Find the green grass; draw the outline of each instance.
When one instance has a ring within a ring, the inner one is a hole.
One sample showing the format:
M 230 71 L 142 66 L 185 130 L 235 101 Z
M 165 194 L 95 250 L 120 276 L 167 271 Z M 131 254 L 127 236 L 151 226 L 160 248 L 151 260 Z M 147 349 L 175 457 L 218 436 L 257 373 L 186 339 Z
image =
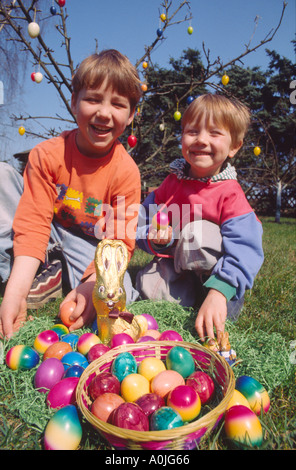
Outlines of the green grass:
M 261 449 L 285 450 L 296 448 L 296 396 L 295 367 L 289 362 L 290 342 L 296 339 L 295 259 L 296 219 L 282 219 L 281 224 L 276 224 L 269 218 L 263 219 L 265 260 L 251 292 L 247 293 L 243 312 L 235 324 L 226 322 L 232 345 L 243 362 L 234 368 L 235 376 L 246 374 L 258 379 L 267 389 L 271 398 L 271 407 L 268 413 L 260 418 L 264 431 L 264 442 Z M 44 429 L 52 412 L 44 406 L 44 399 L 33 389 L 32 382 L 35 371 L 12 371 L 4 364 L 4 354 L 14 342 L 32 344 L 37 333 L 56 322 L 59 300 L 42 308 L 33 322 L 27 323 L 13 340 L 4 344 L 4 351 L 0 352 L 0 448 L 9 450 L 30 449 L 42 449 L 42 440 Z M 160 329 L 173 328 L 178 330 L 187 341 L 198 341 L 194 329 L 194 319 L 197 312 L 167 303 L 140 302 L 133 305 L 132 309 L 133 313 L 144 313 L 142 308 L 152 310 L 160 325 Z M 91 426 L 84 422 L 81 449 L 105 448 L 105 445 Z M 222 424 L 210 436 L 202 445 L 202 449 L 230 449 L 231 445 L 224 437 Z M 138 270 L 152 258 L 141 250 L 136 250 L 129 267 L 133 281 Z

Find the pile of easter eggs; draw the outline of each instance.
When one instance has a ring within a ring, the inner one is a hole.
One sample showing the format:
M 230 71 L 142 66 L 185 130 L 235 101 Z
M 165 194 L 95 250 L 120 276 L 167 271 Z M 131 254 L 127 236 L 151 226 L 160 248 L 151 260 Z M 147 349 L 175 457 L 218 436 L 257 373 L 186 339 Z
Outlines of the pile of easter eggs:
M 88 395 L 92 402 L 90 406 L 91 413 L 97 418 L 105 422 L 121 428 L 137 431 L 152 431 L 169 430 L 183 425 L 196 419 L 200 413 L 202 405 L 209 402 L 214 395 L 215 391 L 214 381 L 207 373 L 196 369 L 195 361 L 191 353 L 181 345 L 171 346 L 163 359 L 148 354 L 146 358 L 143 354 L 136 356 L 131 352 L 127 351 L 119 353 L 111 362 L 110 370 L 97 373 L 90 382 L 87 389 Z

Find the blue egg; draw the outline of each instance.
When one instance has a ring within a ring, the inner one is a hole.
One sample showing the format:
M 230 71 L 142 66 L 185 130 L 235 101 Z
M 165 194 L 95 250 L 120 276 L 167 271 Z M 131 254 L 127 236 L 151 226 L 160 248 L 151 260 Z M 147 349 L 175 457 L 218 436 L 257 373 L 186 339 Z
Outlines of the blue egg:
M 128 352 L 123 352 L 125 353 L 121 353 L 113 360 L 112 364 L 111 369 L 112 374 L 116 376 L 120 382 L 128 375 L 132 373 L 136 373 L 137 371 L 137 365 L 135 357 L 130 353 Z
M 62 340 L 65 342 L 69 343 L 71 345 L 72 349 L 75 349 L 77 346 L 78 341 L 79 337 L 78 335 L 73 333 L 70 333 L 62 337 Z
M 183 426 L 184 423 L 180 415 L 177 411 L 172 408 L 168 406 L 164 406 L 153 412 L 150 418 L 150 424 L 151 430 L 167 430 L 178 427 Z
M 70 367 L 76 365 L 80 366 L 85 369 L 89 364 L 85 356 L 78 352 L 73 351 L 75 352 L 69 352 L 64 355 L 61 360 L 64 366 L 65 371 L 66 370 Z
M 80 377 L 85 369 L 82 366 L 78 365 L 73 365 L 69 367 L 68 367 L 64 375 L 64 378 L 71 377 Z

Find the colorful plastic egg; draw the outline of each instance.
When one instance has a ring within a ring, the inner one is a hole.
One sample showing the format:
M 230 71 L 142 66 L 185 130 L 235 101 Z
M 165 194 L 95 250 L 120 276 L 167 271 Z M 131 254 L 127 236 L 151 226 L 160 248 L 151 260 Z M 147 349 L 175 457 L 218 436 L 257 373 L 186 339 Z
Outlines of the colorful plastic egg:
M 234 390 L 233 394 L 228 404 L 226 409 L 228 409 L 232 407 L 233 406 L 241 405 L 245 406 L 250 409 L 251 409 L 250 405 L 248 401 L 242 393 L 237 390 Z
M 169 350 L 166 356 L 166 367 L 170 370 L 174 370 L 178 372 L 185 378 L 194 372 L 195 368 L 195 363 L 193 358 L 190 352 L 186 349 L 181 346 L 176 346 Z
M 143 395 L 136 400 L 136 404 L 138 404 L 142 409 L 148 418 L 155 411 L 160 408 L 164 406 L 165 406 L 165 402 L 164 398 L 154 393 L 148 393 Z
M 162 360 L 155 357 L 148 357 L 144 359 L 143 359 L 138 366 L 138 373 L 144 376 L 147 380 L 151 381 L 155 375 L 167 369 L 166 368 L 165 365 Z
M 66 342 L 70 344 L 73 350 L 74 349 L 76 348 L 78 343 L 79 337 L 77 334 L 73 333 L 66 334 L 68 335 L 63 336 L 63 342 Z
M 64 373 L 64 369 L 63 365 L 60 360 L 54 358 L 50 358 L 41 363 L 36 372 L 34 379 L 34 385 L 37 390 L 41 393 L 47 393 L 55 385 L 62 380 Z
M 167 406 L 169 406 L 179 413 L 183 421 L 188 422 L 192 421 L 199 415 L 201 408 L 201 402 L 199 397 L 195 390 L 191 387 L 187 385 L 180 385 L 169 392 L 167 399 Z
M 40 333 L 39 333 L 35 339 L 33 346 L 37 352 L 41 353 L 39 354 L 44 354 L 44 353 L 48 347 L 55 343 L 59 341 L 59 337 L 57 333 L 54 331 L 50 330 L 46 330 Z
M 43 357 L 43 361 L 50 358 L 56 358 L 60 360 L 62 359 L 64 355 L 70 352 L 72 352 L 72 348 L 70 344 L 66 342 L 62 341 L 57 341 L 59 342 L 54 343 L 48 347 L 44 353 Z
M 98 343 L 91 347 L 87 355 L 87 358 L 89 362 L 91 362 L 100 357 L 111 349 L 108 346 L 101 343 Z
M 28 24 L 28 31 L 29 35 L 31 38 L 35 38 L 39 35 L 40 31 L 40 29 L 39 25 L 35 22 L 32 22 Z
M 78 365 L 72 365 L 74 366 L 70 366 L 65 372 L 64 370 L 64 378 L 71 377 L 79 377 L 81 376 L 85 369 L 82 367 Z
M 13 370 L 19 370 L 17 369 L 25 370 L 29 370 L 35 367 L 39 362 L 40 358 L 38 353 L 32 348 L 28 346 L 24 345 L 16 345 L 9 350 L 6 355 L 6 363 L 9 368 Z
M 98 336 L 93 333 L 83 333 L 78 340 L 77 347 L 78 352 L 79 352 L 84 355 L 87 355 L 91 347 L 95 345 L 100 343 L 100 340 Z
M 98 396 L 93 403 L 91 407 L 91 411 L 96 417 L 105 422 L 107 422 L 109 418 L 111 413 L 123 403 L 124 403 L 124 399 L 119 395 L 112 392 L 108 392 Z
M 61 337 L 69 333 L 69 329 L 63 324 L 55 324 L 51 329 L 51 330 L 56 332 L 58 335 L 61 340 Z
M 151 315 L 146 313 L 143 313 L 142 316 L 146 318 L 147 322 L 148 329 L 147 331 L 152 329 L 153 330 L 158 330 L 159 327 L 157 322 L 155 318 Z
M 67 368 L 74 365 L 78 365 L 84 368 L 86 368 L 89 364 L 85 356 L 78 352 L 72 351 L 73 352 L 66 353 L 61 360 L 64 366 L 64 369 L 67 370 Z
M 134 342 L 133 338 L 129 335 L 125 333 L 117 333 L 119 334 L 115 334 L 111 339 L 110 345 L 111 347 L 112 348 L 126 344 L 130 344 L 134 343 Z
M 97 375 L 93 378 L 88 387 L 88 393 L 92 400 L 94 400 L 100 395 L 109 392 L 117 394 L 121 393 L 120 392 L 120 383 L 117 377 L 111 373 L 106 371 L 101 373 Z
M 181 335 L 177 332 L 174 330 L 164 330 L 160 335 L 158 339 L 160 341 L 183 341 L 183 339 Z
M 37 83 L 41 83 L 42 79 L 43 81 L 43 76 L 41 72 L 36 72 L 34 76 L 34 81 Z
M 261 424 L 257 416 L 253 411 L 246 407 L 242 405 L 238 405 L 232 407 L 226 411 L 225 416 L 225 420 L 224 427 L 226 436 L 238 445 L 242 444 L 253 447 L 256 446 L 258 447 L 261 446 L 263 439 L 263 433 Z
M 70 317 L 76 307 L 76 302 L 72 301 L 67 301 L 69 302 L 64 303 L 60 308 L 59 316 L 63 324 L 68 327 L 75 323 L 76 320 L 70 320 Z
M 169 220 L 168 216 L 165 212 L 159 211 L 153 216 L 152 221 L 152 227 L 153 227 L 158 230 L 162 230 L 166 229 L 169 224 Z M 153 326 L 149 325 L 149 328 L 154 329 L 158 329 L 158 327 L 156 328 Z
M 70 404 L 76 404 L 76 389 L 79 381 L 79 377 L 68 377 L 63 379 L 52 387 L 48 394 L 47 399 L 47 405 L 52 408 L 61 408 Z
M 82 436 L 82 429 L 76 408 L 74 405 L 69 405 L 57 411 L 49 421 L 46 427 L 44 437 L 44 444 L 45 450 L 76 450 L 81 442 Z
M 154 431 L 169 430 L 178 427 L 183 426 L 183 421 L 179 413 L 175 410 L 168 406 L 165 406 L 160 408 L 153 413 L 150 418 L 150 429 Z
M 156 375 L 150 382 L 151 390 L 152 393 L 155 393 L 164 398 L 166 398 L 169 392 L 174 388 L 179 385 L 185 385 L 185 381 L 181 374 L 173 370 L 165 370 Z
M 128 352 L 123 352 L 125 353 L 120 353 L 113 361 L 111 367 L 111 373 L 117 377 L 120 382 L 129 374 L 138 372 L 137 371 L 137 363 L 135 358 L 132 354 Z
M 215 391 L 215 387 L 213 379 L 206 373 L 202 371 L 195 371 L 187 378 L 185 383 L 193 388 L 198 394 L 202 405 L 207 404 L 212 397 Z
M 140 397 L 150 392 L 150 383 L 148 379 L 142 375 L 137 373 L 127 375 L 122 381 L 121 384 L 121 390 L 120 388 L 122 398 L 126 401 L 130 402 L 134 402 Z
M 110 416 L 112 424 L 121 428 L 134 430 L 137 431 L 149 431 L 149 422 L 148 418 L 143 411 L 140 406 L 135 403 L 124 402 L 120 405 L 114 410 Z
M 255 379 L 249 376 L 241 376 L 236 380 L 236 384 L 235 388 L 245 396 L 249 403 L 252 410 L 258 415 L 260 415 L 262 410 L 265 414 L 269 410 L 270 404 L 270 399 L 268 394 L 265 388 Z

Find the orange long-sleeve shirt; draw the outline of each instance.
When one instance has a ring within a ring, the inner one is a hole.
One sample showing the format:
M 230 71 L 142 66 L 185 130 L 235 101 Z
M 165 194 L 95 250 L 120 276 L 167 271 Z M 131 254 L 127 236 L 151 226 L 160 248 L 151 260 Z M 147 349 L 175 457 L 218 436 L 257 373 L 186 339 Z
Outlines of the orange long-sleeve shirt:
M 77 130 L 63 132 L 60 136 L 38 144 L 30 153 L 28 162 L 24 174 L 24 191 L 18 206 L 13 223 L 14 239 L 14 256 L 23 255 L 31 256 L 44 261 L 50 235 L 52 219 L 83 237 L 96 237 L 99 241 L 102 237 L 122 239 L 126 244 L 131 258 L 135 244 L 135 236 L 137 221 L 137 212 L 139 208 L 141 187 L 140 178 L 138 167 L 119 141 L 115 143 L 111 152 L 103 158 L 91 158 L 80 153 L 77 147 L 75 138 Z M 92 262 L 84 274 L 83 279 L 96 270 Z

